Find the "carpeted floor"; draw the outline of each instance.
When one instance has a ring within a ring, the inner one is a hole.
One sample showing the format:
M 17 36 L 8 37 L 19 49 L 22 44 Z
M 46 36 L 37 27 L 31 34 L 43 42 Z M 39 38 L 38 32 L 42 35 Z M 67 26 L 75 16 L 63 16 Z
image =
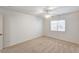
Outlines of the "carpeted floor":
M 79 50 L 79 45 L 77 44 L 72 43 L 60 40 L 55 39 L 53 38 L 45 37 L 41 37 L 39 38 L 38 38 L 31 40 L 25 42 L 17 45 L 6 48 L 1 51 L 4 53 L 76 53 L 77 52 L 78 54 Z

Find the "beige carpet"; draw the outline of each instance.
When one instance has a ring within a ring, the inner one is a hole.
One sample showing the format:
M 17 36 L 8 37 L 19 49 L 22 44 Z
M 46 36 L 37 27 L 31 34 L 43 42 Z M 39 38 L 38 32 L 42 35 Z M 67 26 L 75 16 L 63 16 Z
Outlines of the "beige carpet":
M 51 38 L 47 37 L 41 37 L 39 38 L 27 41 L 23 43 L 10 47 L 3 49 L 2 52 L 7 53 L 69 53 L 73 52 L 76 53 L 77 52 L 78 54 L 79 50 L 79 45 L 72 43 L 64 41 Z

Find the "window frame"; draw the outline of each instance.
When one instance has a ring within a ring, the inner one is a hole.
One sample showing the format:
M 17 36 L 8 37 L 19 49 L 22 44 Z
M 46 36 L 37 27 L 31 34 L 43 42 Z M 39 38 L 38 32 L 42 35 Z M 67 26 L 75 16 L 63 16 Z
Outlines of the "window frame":
M 50 20 L 49 23 L 49 31 L 54 32 L 66 32 L 66 20 L 64 19 L 61 19 L 57 20 Z M 55 31 L 51 30 L 51 21 L 61 21 L 59 20 L 64 20 L 65 22 L 65 31 L 58 31 L 58 24 L 57 27 L 57 31 Z

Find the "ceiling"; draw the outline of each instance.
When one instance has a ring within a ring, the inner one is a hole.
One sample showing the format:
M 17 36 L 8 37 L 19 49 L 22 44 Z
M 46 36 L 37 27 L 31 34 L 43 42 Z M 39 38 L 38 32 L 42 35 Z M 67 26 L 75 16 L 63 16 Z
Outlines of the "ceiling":
M 43 10 L 47 8 L 47 6 L 3 6 L 0 8 L 12 10 L 24 13 L 29 14 L 35 15 L 40 14 Z M 56 8 L 54 5 L 53 9 Z
M 15 11 L 24 13 L 34 15 L 40 15 L 42 16 L 48 13 L 46 11 L 50 11 L 48 12 L 50 15 L 55 16 L 53 15 L 58 15 L 62 14 L 67 13 L 78 11 L 79 11 L 79 7 L 77 6 L 60 6 L 62 7 L 58 6 L 1 6 L 1 8 L 6 9 L 12 10 Z

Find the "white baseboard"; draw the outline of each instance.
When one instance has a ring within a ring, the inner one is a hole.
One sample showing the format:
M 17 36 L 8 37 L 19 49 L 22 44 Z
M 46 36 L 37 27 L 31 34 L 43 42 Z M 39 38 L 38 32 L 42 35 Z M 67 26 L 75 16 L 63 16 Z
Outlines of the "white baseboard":
M 44 35 L 47 37 L 51 38 L 55 38 L 55 39 L 64 41 L 69 42 L 74 44 L 78 44 L 79 46 L 79 43 L 71 41 L 65 40 L 66 39 L 61 39 L 49 36 L 50 35 Z
M 37 36 L 36 36 L 26 39 L 23 41 L 18 42 L 13 44 L 7 45 L 9 46 L 3 47 L 5 48 L 17 45 L 18 44 L 20 44 L 29 40 L 32 40 L 43 36 L 44 35 L 39 35 Z

